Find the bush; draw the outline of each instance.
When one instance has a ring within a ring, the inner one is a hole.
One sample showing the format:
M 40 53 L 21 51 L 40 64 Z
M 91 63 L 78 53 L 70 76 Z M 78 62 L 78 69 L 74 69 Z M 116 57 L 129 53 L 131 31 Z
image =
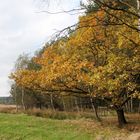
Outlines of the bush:
M 43 110 L 37 109 L 31 109 L 33 110 L 28 110 L 24 112 L 29 115 L 34 115 L 34 116 L 47 118 L 56 119 L 62 120 L 67 119 L 71 119 L 86 118 L 95 119 L 95 117 L 93 113 L 79 112 L 70 112 L 60 111 L 54 110 L 56 111 L 48 109 Z

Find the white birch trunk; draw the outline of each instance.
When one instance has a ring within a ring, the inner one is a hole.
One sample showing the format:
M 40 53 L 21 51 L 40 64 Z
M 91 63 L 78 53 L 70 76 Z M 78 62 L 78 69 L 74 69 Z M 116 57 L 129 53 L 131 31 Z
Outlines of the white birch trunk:
M 22 100 L 21 98 L 22 102 L 22 106 L 25 111 L 24 97 L 24 90 L 22 86 Z
M 137 0 L 137 7 L 138 15 L 140 16 L 140 0 Z M 138 28 L 140 31 L 140 18 L 138 20 Z
M 16 95 L 14 95 L 16 106 L 16 112 L 18 112 L 18 108 L 17 97 L 17 88 L 16 83 L 14 89 L 14 94 Z

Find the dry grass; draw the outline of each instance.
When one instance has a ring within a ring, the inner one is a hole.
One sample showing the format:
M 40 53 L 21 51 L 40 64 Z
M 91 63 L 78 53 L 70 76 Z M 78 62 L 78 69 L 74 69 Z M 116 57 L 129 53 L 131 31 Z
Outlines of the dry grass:
M 3 113 L 16 113 L 16 105 L 10 105 L 0 104 L 0 112 Z
M 117 116 L 115 114 L 107 116 L 101 116 L 102 121 L 100 122 L 97 121 L 95 116 L 94 113 L 90 112 L 64 112 L 48 110 L 41 110 L 36 109 L 32 110 L 28 110 L 26 113 L 30 115 L 33 115 L 48 118 L 54 119 L 63 120 L 66 122 L 71 123 L 69 122 L 76 124 L 76 125 L 80 125 L 81 129 L 86 127 L 86 129 L 89 133 L 91 131 L 89 130 L 94 130 L 94 128 L 102 130 L 105 129 L 110 133 L 111 128 L 115 129 L 119 129 L 118 127 Z M 126 119 L 128 122 L 128 124 L 123 127 L 120 132 L 123 133 L 119 135 L 125 135 L 132 132 L 140 132 L 140 114 L 125 114 L 126 118 Z M 79 121 L 80 120 L 82 121 Z M 92 131 L 91 132 L 92 134 Z
M 94 114 L 90 112 L 70 112 L 62 111 L 47 109 L 42 110 L 38 109 L 33 109 L 31 110 L 27 110 L 23 113 L 29 114 L 27 115 L 32 115 L 40 117 L 55 119 L 63 120 L 68 119 L 76 119 L 83 118 L 88 119 L 88 118 L 92 119 L 96 119 Z
M 17 105 L 10 105 L 0 104 L 0 109 L 3 108 L 14 108 L 15 110 L 16 106 Z
M 81 124 L 85 127 L 86 125 L 88 130 L 89 127 L 89 129 L 93 127 L 94 128 L 98 128 L 113 127 L 115 126 L 117 128 L 118 125 L 117 120 L 117 116 L 115 114 L 111 115 L 111 114 L 107 116 L 101 116 L 102 120 L 101 122 L 97 122 L 96 118 L 94 114 L 95 113 L 89 112 L 64 112 L 55 110 L 55 111 L 48 109 L 42 110 L 34 108 L 34 109 L 23 111 L 24 110 L 19 110 L 18 113 L 22 113 L 24 112 L 26 114 L 31 115 L 39 117 L 55 119 L 67 121 L 73 120 L 74 124 L 75 123 L 79 123 L 79 119 L 89 120 L 85 123 L 87 124 L 83 123 Z M 128 124 L 121 130 L 125 130 L 131 132 L 140 132 L 140 114 L 125 114 L 126 118 L 128 122 Z M 0 112 L 3 113 L 10 113 L 14 114 L 17 113 L 16 110 L 16 106 L 14 105 L 6 105 L 0 104 Z M 87 123 L 88 121 L 89 123 Z M 88 124 L 90 123 L 90 125 Z M 95 126 L 96 123 L 96 127 Z M 77 121 L 78 119 L 78 122 Z M 93 122 L 95 123 L 92 123 Z M 82 126 L 81 127 L 82 129 Z
M 140 114 L 125 114 L 127 122 L 129 122 L 122 128 L 124 129 L 131 132 L 140 132 Z M 117 117 L 118 116 L 106 116 L 108 117 L 103 117 L 102 120 L 103 120 L 102 123 L 103 126 L 112 126 L 113 125 L 118 126 Z
M 103 124 L 102 122 L 98 122 L 94 120 L 88 119 L 87 120 L 83 119 L 78 119 L 80 120 L 64 120 L 65 123 L 77 126 L 79 126 L 79 128 L 77 128 L 81 131 L 84 131 L 89 134 L 94 134 L 94 137 L 96 137 L 96 139 L 103 140 L 123 140 L 127 138 L 131 133 L 131 132 L 124 128 L 125 129 L 121 129 L 119 128 L 115 125 L 114 124 L 110 125 L 105 125 L 105 123 Z
M 36 116 L 37 116 L 38 119 L 49 118 L 51 119 L 45 119 L 54 122 L 58 122 L 60 121 L 63 125 L 63 122 L 66 126 L 73 127 L 71 128 L 75 127 L 75 132 L 79 133 L 84 132 L 89 135 L 91 135 L 97 139 L 104 140 L 122 140 L 127 139 L 127 137 L 135 132 L 140 132 L 140 114 L 125 114 L 128 124 L 124 127 L 120 129 L 119 127 L 118 129 L 117 117 L 115 114 L 106 116 L 101 116 L 102 120 L 103 121 L 99 122 L 95 119 L 95 117 L 94 113 L 90 112 L 64 112 L 55 110 L 55 111 L 48 109 L 43 110 L 37 109 L 35 107 L 35 109 L 23 111 L 24 110 L 19 110 L 18 114 L 19 113 L 24 113 L 30 115 L 31 117 Z M 16 106 L 12 105 L 0 105 L 0 112 L 5 113 L 17 113 L 16 110 Z
M 126 117 L 128 121 L 128 125 L 127 123 L 126 128 L 127 129 L 130 131 L 140 132 L 140 114 L 126 114 Z

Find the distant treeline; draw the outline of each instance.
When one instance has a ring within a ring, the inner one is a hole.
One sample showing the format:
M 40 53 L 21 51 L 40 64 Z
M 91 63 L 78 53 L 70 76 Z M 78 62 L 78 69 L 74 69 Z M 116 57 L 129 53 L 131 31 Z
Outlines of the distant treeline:
M 14 102 L 13 97 L 0 97 L 0 104 L 14 104 Z

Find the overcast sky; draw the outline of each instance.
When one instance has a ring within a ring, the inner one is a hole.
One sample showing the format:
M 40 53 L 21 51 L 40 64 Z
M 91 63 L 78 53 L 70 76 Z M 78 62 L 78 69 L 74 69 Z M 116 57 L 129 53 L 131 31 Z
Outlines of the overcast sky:
M 10 86 L 8 76 L 12 70 L 14 66 L 14 64 L 17 58 L 20 54 L 27 53 L 32 54 L 38 49 L 42 47 L 43 45 L 52 34 L 58 29 L 62 29 L 77 22 L 78 16 L 79 15 L 62 14 L 52 15 L 41 12 L 39 11 L 45 10 L 49 10 L 50 12 L 54 12 L 58 11 L 67 10 L 75 8 L 79 6 L 79 0 L 74 0 L 70 2 L 68 0 L 64 0 L 61 2 L 61 6 L 57 1 L 56 6 L 54 3 L 48 7 L 45 3 L 40 0 L 0 0 L 0 55 L 0 96 L 8 96 L 9 94 Z

